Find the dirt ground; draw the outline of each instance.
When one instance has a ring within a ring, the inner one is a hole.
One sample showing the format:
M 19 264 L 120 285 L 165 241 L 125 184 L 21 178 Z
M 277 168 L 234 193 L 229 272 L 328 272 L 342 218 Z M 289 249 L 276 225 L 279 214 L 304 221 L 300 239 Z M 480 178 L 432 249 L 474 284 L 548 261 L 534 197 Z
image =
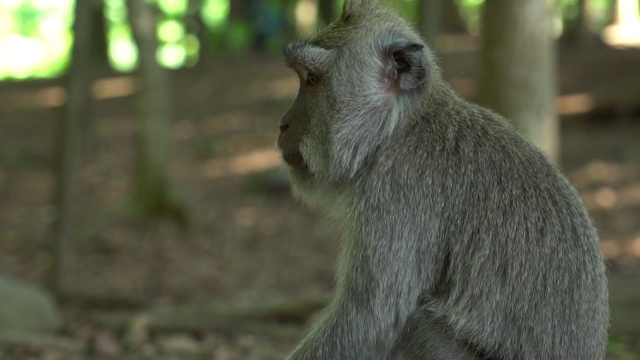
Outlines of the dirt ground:
M 0 349 L 0 359 L 283 359 L 303 330 L 284 336 L 237 331 L 165 331 L 144 333 L 132 342 L 131 334 L 109 328 L 96 319 L 115 310 L 171 305 L 221 304 L 236 307 L 274 303 L 291 299 L 325 297 L 332 288 L 337 236 L 317 212 L 295 202 L 288 193 L 286 174 L 274 149 L 278 121 L 297 90 L 297 81 L 278 59 L 257 57 L 250 60 L 230 59 L 214 61 L 209 65 L 173 73 L 174 103 L 172 175 L 190 210 L 194 225 L 187 230 L 169 219 L 137 220 L 122 215 L 134 165 L 135 126 L 134 77 L 118 75 L 104 76 L 94 84 L 90 136 L 77 180 L 74 249 L 67 280 L 70 293 L 82 298 L 104 299 L 104 303 L 64 302 L 64 334 L 86 346 L 85 351 L 69 353 L 59 349 L 16 346 Z M 605 73 L 594 57 L 563 56 L 561 84 L 566 107 L 562 122 L 562 168 L 581 193 L 598 227 L 611 272 L 613 318 L 611 359 L 640 359 L 640 291 L 640 207 L 640 89 L 640 58 L 637 53 L 622 55 L 602 55 L 611 71 Z M 51 202 L 55 181 L 52 169 L 56 124 L 65 95 L 59 81 L 0 84 L 0 272 L 42 284 L 50 265 L 51 224 L 56 214 Z M 469 55 L 450 54 L 441 59 L 448 79 L 464 95 L 473 91 L 473 72 Z M 577 83 L 587 73 L 594 77 Z

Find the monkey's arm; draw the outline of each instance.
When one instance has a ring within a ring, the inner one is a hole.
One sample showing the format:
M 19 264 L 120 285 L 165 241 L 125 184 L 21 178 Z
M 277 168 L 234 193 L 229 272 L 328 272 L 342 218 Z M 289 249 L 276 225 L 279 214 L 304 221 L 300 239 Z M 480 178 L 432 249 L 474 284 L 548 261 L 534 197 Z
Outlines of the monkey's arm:
M 346 360 L 385 359 L 408 317 L 415 309 L 420 295 L 431 278 L 429 273 L 434 265 L 425 256 L 436 253 L 428 249 L 430 243 L 429 234 L 422 232 L 400 213 L 394 211 L 393 205 L 388 203 L 382 206 L 367 207 L 366 216 L 357 217 L 342 250 L 337 292 L 333 301 L 326 311 L 323 318 L 303 340 L 289 358 L 291 360 L 342 359 Z M 433 233 L 436 226 L 430 227 L 429 221 L 421 217 L 421 228 Z

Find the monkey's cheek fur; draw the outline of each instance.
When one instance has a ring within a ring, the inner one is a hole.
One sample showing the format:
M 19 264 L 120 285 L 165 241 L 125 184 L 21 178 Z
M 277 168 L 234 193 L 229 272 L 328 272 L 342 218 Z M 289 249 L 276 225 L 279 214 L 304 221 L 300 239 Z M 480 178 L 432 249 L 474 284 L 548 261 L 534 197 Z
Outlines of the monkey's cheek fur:
M 305 166 L 305 162 L 303 157 L 301 153 L 296 151 L 297 152 L 283 152 L 282 156 L 285 162 L 290 166 L 294 168 L 302 168 Z

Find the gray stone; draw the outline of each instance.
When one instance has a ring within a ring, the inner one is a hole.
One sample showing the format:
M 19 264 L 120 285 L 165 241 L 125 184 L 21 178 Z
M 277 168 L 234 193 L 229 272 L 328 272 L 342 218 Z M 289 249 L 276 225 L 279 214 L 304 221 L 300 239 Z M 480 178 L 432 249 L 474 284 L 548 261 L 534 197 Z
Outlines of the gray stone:
M 7 330 L 40 331 L 53 331 L 59 328 L 62 322 L 59 310 L 53 298 L 50 294 L 34 285 L 16 279 L 5 275 L 0 275 L 0 331 Z

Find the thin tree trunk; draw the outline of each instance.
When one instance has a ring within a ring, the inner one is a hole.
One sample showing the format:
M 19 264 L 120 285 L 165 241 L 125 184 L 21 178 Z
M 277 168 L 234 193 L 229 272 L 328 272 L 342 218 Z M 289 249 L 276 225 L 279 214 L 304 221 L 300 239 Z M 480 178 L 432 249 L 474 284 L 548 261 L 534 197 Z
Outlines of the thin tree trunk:
M 104 4 L 102 0 L 75 0 L 78 1 L 88 1 L 92 4 L 91 19 L 92 23 L 91 42 L 91 49 L 94 64 L 99 66 L 100 69 L 106 68 L 109 64 L 108 57 L 107 25 L 104 13 Z
M 197 65 L 200 66 L 204 65 L 205 66 L 213 59 L 212 48 L 212 40 L 209 34 L 209 30 L 202 17 L 202 13 L 201 9 L 202 5 L 202 0 L 188 0 L 188 9 L 185 21 L 187 25 L 187 30 L 191 33 L 195 34 L 198 40 L 200 46 L 199 51 Z
M 158 45 L 156 34 L 157 17 L 156 8 L 143 0 L 128 0 L 129 10 L 134 37 L 139 49 L 139 64 L 140 92 L 138 96 L 138 110 L 137 119 L 138 123 L 136 172 L 133 187 L 132 204 L 137 215 L 148 216 L 155 214 L 168 214 L 184 220 L 184 209 L 178 205 L 174 197 L 173 186 L 168 172 L 169 164 L 169 151 L 171 140 L 169 131 L 171 116 L 171 99 L 169 91 L 171 87 L 167 71 L 156 61 L 156 52 Z
M 419 21 L 421 34 L 429 46 L 434 47 L 436 46 L 437 37 L 441 29 L 441 21 L 443 13 L 442 10 L 442 0 L 418 0 L 419 11 Z
M 456 1 L 447 0 L 442 3 L 443 11 L 442 9 L 443 15 L 442 27 L 441 32 L 452 33 L 461 33 L 467 31 L 466 26 L 460 15 L 460 11 Z
M 557 161 L 559 148 L 559 132 L 555 109 L 556 82 L 555 77 L 555 44 L 551 32 L 552 7 L 549 0 L 486 0 L 482 22 L 483 47 L 481 58 L 480 82 L 478 98 L 480 102 L 513 120 L 518 128 L 536 144 L 546 152 L 552 160 Z
M 330 23 L 337 18 L 337 5 L 335 0 L 319 0 L 319 9 L 320 15 L 322 22 L 326 25 Z
M 78 0 L 75 7 L 73 28 L 74 40 L 71 52 L 71 62 L 67 79 L 68 101 L 63 110 L 63 115 L 59 122 L 56 155 L 56 165 L 57 181 L 54 198 L 57 214 L 53 227 L 53 264 L 49 280 L 52 291 L 59 297 L 65 294 L 65 280 L 71 265 L 70 249 L 73 232 L 73 216 L 74 192 L 77 168 L 83 146 L 84 130 L 88 121 L 87 117 L 90 99 L 91 37 L 91 20 L 92 4 L 87 1 Z
M 591 31 L 589 25 L 590 19 L 590 15 L 588 3 L 588 0 L 578 0 L 579 9 L 578 10 L 578 19 L 576 33 L 576 38 L 578 45 L 583 46 L 587 46 L 590 44 L 594 34 Z
M 586 49 L 592 44 L 596 34 L 590 30 L 589 23 L 591 18 L 588 4 L 588 0 L 578 0 L 578 15 L 576 21 L 575 26 L 562 36 L 565 37 L 577 47 Z

